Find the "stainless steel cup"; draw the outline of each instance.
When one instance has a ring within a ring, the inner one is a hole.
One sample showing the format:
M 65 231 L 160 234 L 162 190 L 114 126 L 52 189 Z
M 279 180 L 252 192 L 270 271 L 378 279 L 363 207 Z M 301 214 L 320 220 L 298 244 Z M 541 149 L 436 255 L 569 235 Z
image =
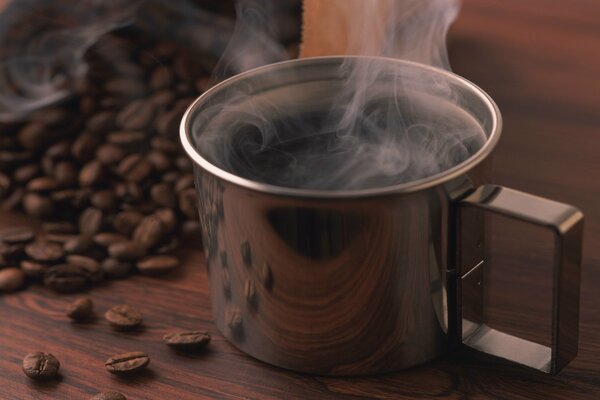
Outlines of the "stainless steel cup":
M 370 374 L 402 369 L 434 359 L 460 343 L 490 354 L 553 374 L 566 365 L 577 354 L 580 273 L 583 214 L 572 206 L 486 183 L 486 161 L 497 143 L 501 132 L 501 116 L 495 104 L 480 88 L 455 74 L 415 63 L 389 59 L 376 59 L 401 74 L 414 74 L 445 82 L 457 95 L 457 105 L 481 124 L 486 136 L 485 144 L 469 159 L 441 173 L 414 182 L 373 189 L 337 191 L 310 190 L 279 187 L 242 178 L 218 167 L 199 150 L 198 139 L 212 119 L 222 117 L 222 106 L 252 107 L 264 100 L 277 103 L 278 108 L 308 110 L 322 106 L 340 89 L 342 63 L 360 62 L 360 57 L 322 57 L 278 63 L 249 71 L 221 83 L 206 92 L 187 111 L 181 125 L 181 141 L 194 163 L 201 226 L 206 254 L 213 313 L 216 325 L 230 342 L 243 351 L 263 361 L 297 371 L 336 375 Z M 487 211 L 547 228 L 554 232 L 555 259 L 548 271 L 553 280 L 552 346 L 544 346 L 488 328 L 483 315 L 483 276 L 486 268 L 484 235 L 486 227 L 482 217 Z

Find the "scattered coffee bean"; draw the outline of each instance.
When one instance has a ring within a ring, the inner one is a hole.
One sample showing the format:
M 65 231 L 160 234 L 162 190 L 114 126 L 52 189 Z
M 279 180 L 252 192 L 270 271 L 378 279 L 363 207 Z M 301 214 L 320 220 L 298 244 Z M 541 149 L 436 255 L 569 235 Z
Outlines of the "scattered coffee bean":
M 36 353 L 31 353 L 25 356 L 23 360 L 22 367 L 24 372 L 29 378 L 39 380 L 45 380 L 57 378 L 60 366 L 60 362 L 51 353 L 34 352 Z
M 177 257 L 165 255 L 160 256 L 156 256 L 148 257 L 138 262 L 136 265 L 139 272 L 145 275 L 161 275 L 170 272 L 178 267 L 179 261 Z
M 26 253 L 32 260 L 44 263 L 51 263 L 60 261 L 65 255 L 63 247 L 57 244 L 45 241 L 39 240 L 29 244 L 25 248 Z
M 25 282 L 25 274 L 21 269 L 17 268 L 5 268 L 0 270 L 0 293 L 5 293 L 14 292 L 20 289 L 24 286 Z
M 116 215 L 113 221 L 113 228 L 118 232 L 128 236 L 132 234 L 135 229 L 144 217 L 141 213 L 133 211 L 123 211 Z
M 163 342 L 169 346 L 177 350 L 196 351 L 205 348 L 209 344 L 211 337 L 208 332 L 202 331 L 190 331 L 188 332 L 184 332 L 170 333 L 163 336 Z
M 0 241 L 6 243 L 11 244 L 15 244 L 28 243 L 32 241 L 35 236 L 35 230 L 30 228 L 24 227 L 19 228 L 5 229 L 0 232 Z
M 163 238 L 164 232 L 161 220 L 157 216 L 153 215 L 148 215 L 150 216 L 145 217 L 136 228 L 133 234 L 133 240 L 140 244 L 142 246 L 148 249 L 153 247 Z
M 126 396 L 119 392 L 114 391 L 111 391 L 107 392 L 103 392 L 96 395 L 89 399 L 92 400 L 127 400 Z
M 129 375 L 141 372 L 143 370 L 148 366 L 150 359 L 146 353 L 142 352 L 131 352 L 113 356 L 106 361 L 105 366 L 108 372 L 117 375 Z
M 141 326 L 143 322 L 143 318 L 141 313 L 133 307 L 128 305 L 116 305 L 105 313 L 106 320 L 117 330 L 130 330 L 135 329 Z
M 115 258 L 107 258 L 100 264 L 104 274 L 107 279 L 118 279 L 126 277 L 130 272 L 132 268 L 132 264 L 126 261 L 122 261 Z
M 66 315 L 71 319 L 75 321 L 82 321 L 90 318 L 93 313 L 93 301 L 88 297 L 82 297 L 84 298 L 79 298 L 69 305 L 67 309 Z
M 50 289 L 60 293 L 71 293 L 80 291 L 86 288 L 90 282 L 89 272 L 78 266 L 67 264 L 62 264 L 51 267 L 46 270 L 44 276 L 44 285 Z
M 136 260 L 142 257 L 146 254 L 146 248 L 134 241 L 126 241 L 124 242 L 114 243 L 108 247 L 108 252 L 110 256 L 122 260 Z
M 79 220 L 79 229 L 82 234 L 89 235 L 93 235 L 101 230 L 102 224 L 103 215 L 101 210 L 97 208 L 91 207 L 84 210 L 81 214 Z

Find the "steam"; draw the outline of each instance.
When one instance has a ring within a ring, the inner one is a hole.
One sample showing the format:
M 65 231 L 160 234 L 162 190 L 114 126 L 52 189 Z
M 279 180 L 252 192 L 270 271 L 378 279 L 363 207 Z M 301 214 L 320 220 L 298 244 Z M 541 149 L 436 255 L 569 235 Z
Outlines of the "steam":
M 312 189 L 341 190 L 383 187 L 425 178 L 449 169 L 467 159 L 482 146 L 485 136 L 480 123 L 458 105 L 460 95 L 454 92 L 445 75 L 418 65 L 400 64 L 381 58 L 348 58 L 336 64 L 332 61 L 326 66 L 265 72 L 250 81 L 231 86 L 220 96 L 214 96 L 209 107 L 203 110 L 193 128 L 192 135 L 201 154 L 221 168 L 246 178 L 279 186 Z M 334 10 L 337 14 L 320 16 L 325 22 L 333 21 L 332 28 L 325 23 L 321 35 L 323 42 L 312 42 L 312 47 L 334 43 L 337 36 L 347 48 L 342 53 L 400 58 L 449 69 L 445 40 L 447 29 L 457 15 L 459 3 L 453 0 L 329 0 L 320 10 Z M 281 60 L 281 50 L 273 41 L 269 42 L 264 2 L 242 1 L 238 8 L 238 25 L 220 65 L 232 73 L 239 73 L 249 68 Z M 310 2 L 305 1 L 305 16 Z
M 86 70 L 85 64 L 82 60 L 85 52 L 101 35 L 129 23 L 134 12 L 141 3 L 137 0 L 80 0 L 75 2 L 34 0 L 13 0 L 0 15 L 0 120 L 9 120 L 18 118 L 24 114 L 67 97 L 73 90 L 79 78 L 85 74 Z

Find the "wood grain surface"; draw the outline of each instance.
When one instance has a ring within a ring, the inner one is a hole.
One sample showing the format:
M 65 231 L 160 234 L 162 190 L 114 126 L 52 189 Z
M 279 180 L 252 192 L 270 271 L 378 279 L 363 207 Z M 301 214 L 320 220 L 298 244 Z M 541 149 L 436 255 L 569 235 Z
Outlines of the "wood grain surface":
M 462 13 L 450 33 L 450 53 L 454 70 L 482 87 L 497 101 L 504 115 L 504 134 L 495 156 L 495 182 L 580 206 L 586 216 L 579 355 L 560 375 L 551 377 L 464 350 L 428 364 L 398 373 L 362 378 L 328 378 L 298 374 L 265 365 L 235 350 L 216 330 L 212 322 L 202 253 L 191 240 L 181 252 L 186 261 L 180 272 L 167 278 L 138 277 L 111 283 L 90 292 L 100 314 L 110 306 L 125 302 L 139 307 L 145 316 L 146 328 L 138 333 L 116 333 L 100 318 L 87 324 L 72 324 L 64 315 L 64 308 L 75 296 L 56 295 L 38 287 L 0 298 L 0 399 L 85 399 L 102 390 L 121 390 L 131 399 L 581 399 L 600 399 L 600 250 L 600 173 L 600 2 L 593 0 L 464 0 Z M 517 242 L 501 239 L 495 242 L 515 251 L 511 257 L 498 257 L 498 263 L 508 263 L 492 275 L 491 317 L 504 329 L 543 341 L 542 331 L 549 325 L 543 316 L 537 317 L 537 308 L 547 305 L 537 291 L 548 291 L 541 258 L 533 257 L 526 248 L 536 235 L 527 235 Z M 172 328 L 209 330 L 214 336 L 209 351 L 192 357 L 175 353 L 159 342 L 162 335 Z M 62 361 L 62 380 L 41 385 L 30 381 L 19 369 L 24 354 L 38 350 L 51 352 Z M 146 373 L 128 380 L 106 374 L 103 363 L 110 355 L 135 350 L 147 351 L 153 359 Z M 31 223 L 23 217 L 5 214 L 0 215 L 0 228 Z

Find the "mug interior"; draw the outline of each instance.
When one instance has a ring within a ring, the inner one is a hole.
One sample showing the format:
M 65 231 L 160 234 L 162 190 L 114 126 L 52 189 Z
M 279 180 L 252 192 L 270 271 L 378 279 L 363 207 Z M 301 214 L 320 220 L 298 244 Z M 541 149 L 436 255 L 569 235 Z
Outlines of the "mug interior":
M 442 183 L 470 169 L 487 156 L 497 142 L 501 128 L 500 114 L 494 102 L 480 88 L 452 73 L 420 64 L 401 60 L 366 57 L 319 57 L 289 61 L 258 68 L 236 76 L 215 86 L 200 97 L 185 113 L 181 127 L 181 137 L 185 150 L 200 167 L 233 183 L 260 191 L 316 197 L 359 196 L 417 190 Z M 424 147 L 431 151 L 423 159 L 434 160 L 434 165 L 416 162 L 401 175 L 395 173 L 400 163 L 385 163 L 390 151 L 396 148 L 414 154 Z M 347 140 L 337 123 L 359 109 L 376 119 L 369 119 L 358 130 L 362 136 L 360 144 Z M 347 180 L 359 176 L 375 164 L 382 164 L 391 173 L 370 175 L 362 182 Z M 377 153 L 367 155 L 362 165 L 355 159 L 374 147 L 373 143 L 379 145 Z M 337 177 L 327 172 L 336 168 L 351 175 Z M 370 134 L 373 122 L 384 121 L 376 134 Z M 348 185 L 340 187 L 326 185 L 340 180 L 349 181 Z M 355 169 L 350 172 L 345 163 L 352 159 Z M 327 156 L 315 160 L 314 152 L 324 152 Z M 371 80 L 365 83 L 365 75 L 356 72 L 366 71 Z M 408 134 L 400 135 L 400 129 L 407 128 Z M 290 164 L 301 167 L 290 172 Z M 381 137 L 393 142 L 379 143 Z M 356 88 L 349 88 L 356 81 Z

